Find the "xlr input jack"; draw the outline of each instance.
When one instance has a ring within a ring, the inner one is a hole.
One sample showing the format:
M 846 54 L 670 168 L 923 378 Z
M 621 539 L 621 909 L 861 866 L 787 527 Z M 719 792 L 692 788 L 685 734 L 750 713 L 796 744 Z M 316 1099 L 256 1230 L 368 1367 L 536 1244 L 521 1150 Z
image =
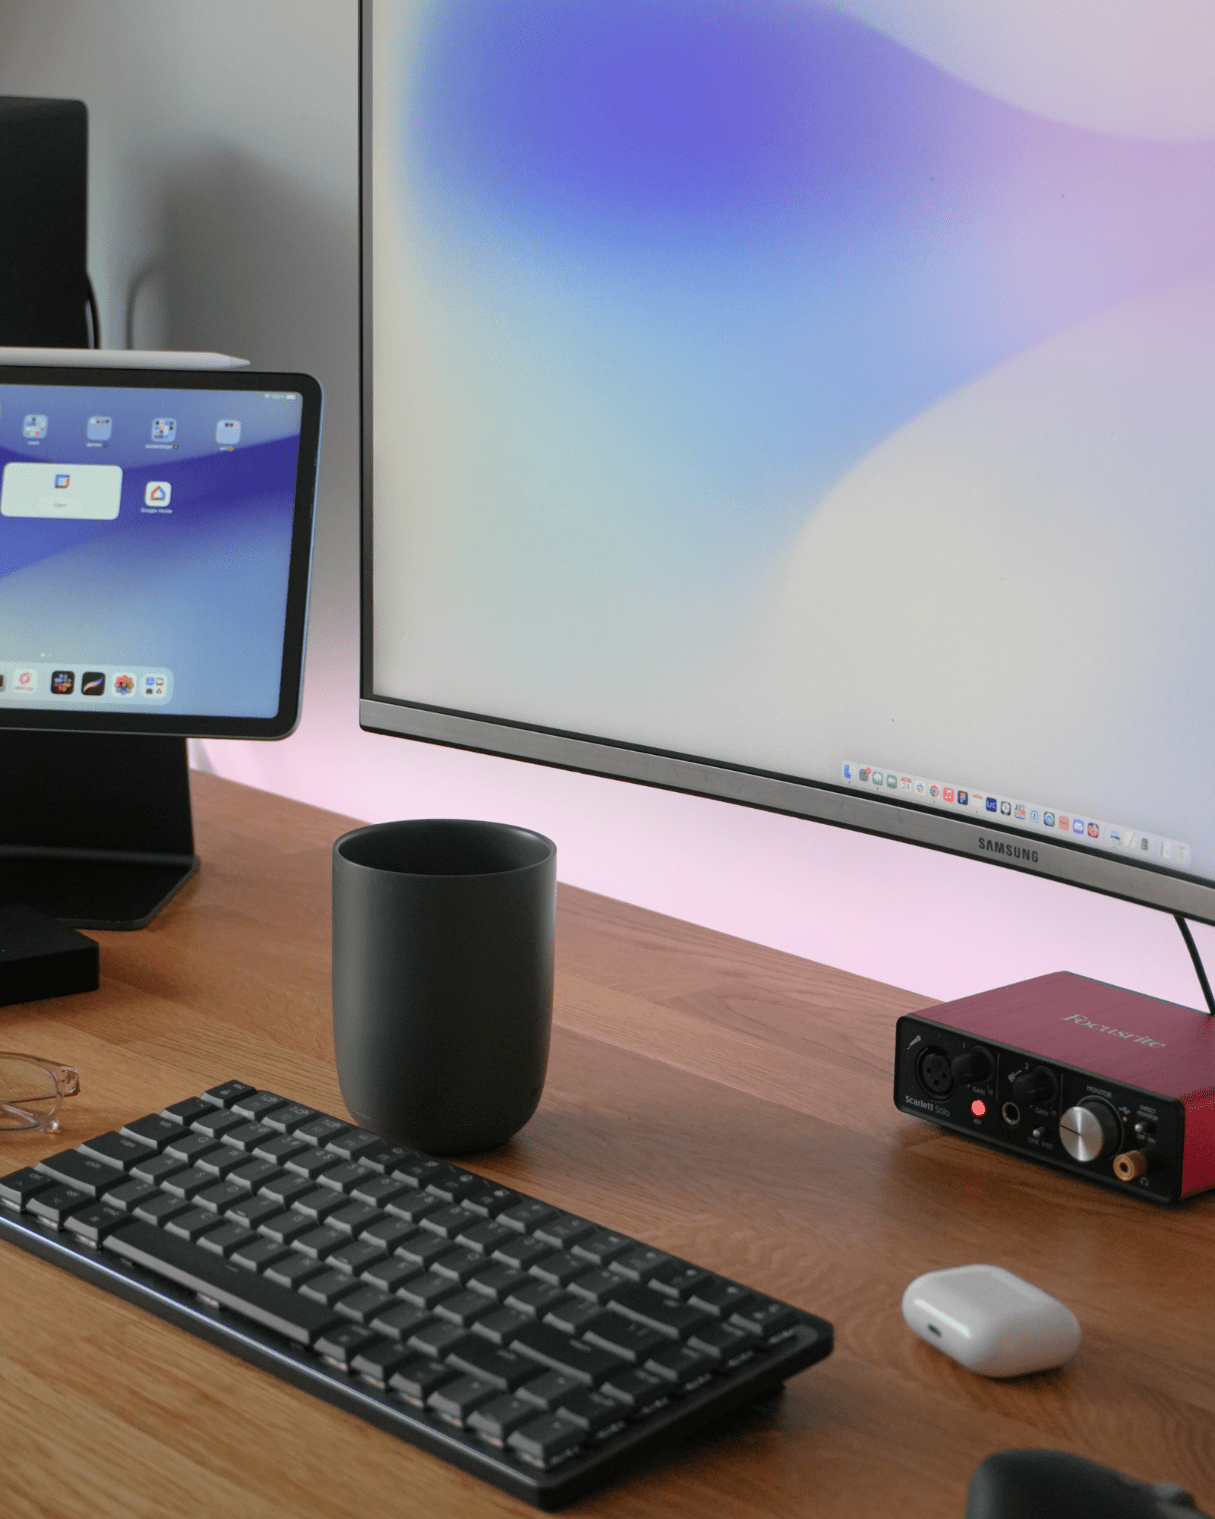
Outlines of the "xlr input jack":
M 1021 1113 L 1017 1104 L 1011 1101 L 1007 1101 L 1002 1105 L 1001 1112 L 1004 1122 L 1010 1126 L 1017 1126 L 1021 1119 Z
M 1145 1175 L 1149 1168 L 1149 1159 L 1145 1152 L 1138 1150 L 1130 1150 L 1120 1154 L 1114 1159 L 1113 1168 L 1115 1176 L 1121 1181 L 1129 1183 Z

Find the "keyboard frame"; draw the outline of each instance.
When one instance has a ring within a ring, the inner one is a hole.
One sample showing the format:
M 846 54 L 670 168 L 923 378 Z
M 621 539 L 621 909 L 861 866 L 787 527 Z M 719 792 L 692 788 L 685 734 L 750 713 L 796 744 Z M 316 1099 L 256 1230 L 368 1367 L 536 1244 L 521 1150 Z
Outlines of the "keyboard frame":
M 548 1470 L 533 1467 L 489 1443 L 454 1428 L 429 1411 L 409 1405 L 387 1390 L 380 1392 L 359 1375 L 319 1361 L 318 1355 L 225 1309 L 32 1216 L 0 1202 L 0 1238 L 187 1331 L 365 1421 L 542 1510 L 553 1511 L 635 1470 L 650 1457 L 672 1452 L 679 1440 L 711 1422 L 778 1393 L 788 1378 L 826 1358 L 833 1350 L 833 1325 L 798 1309 L 801 1324 L 753 1364 L 733 1372 L 728 1387 L 712 1382 L 593 1450 L 585 1451 Z

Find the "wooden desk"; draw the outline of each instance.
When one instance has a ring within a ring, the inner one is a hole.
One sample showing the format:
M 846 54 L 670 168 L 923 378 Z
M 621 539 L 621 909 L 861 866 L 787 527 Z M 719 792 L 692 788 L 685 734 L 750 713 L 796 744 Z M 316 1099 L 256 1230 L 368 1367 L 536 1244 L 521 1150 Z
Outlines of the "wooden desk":
M 894 1018 L 928 1000 L 566 887 L 560 893 L 555 1030 L 547 1093 L 522 1136 L 472 1167 L 801 1305 L 836 1323 L 836 1354 L 791 1382 L 783 1398 L 667 1461 L 586 1501 L 575 1512 L 636 1516 L 961 1516 L 970 1472 L 992 1450 L 1036 1444 L 1072 1449 L 1149 1479 L 1177 1479 L 1215 1506 L 1215 1291 L 1215 1193 L 1166 1212 L 989 1152 L 895 1112 L 890 1098 Z M 11 1246 L 0 1246 L 0 1348 L 5 1516 L 189 1516 L 486 1515 L 533 1512 L 523 1505 Z M 329 849 L 347 820 L 209 777 L 193 776 L 202 872 L 146 931 L 103 935 L 100 992 L 0 1010 L 4 1046 L 79 1065 L 84 1091 L 65 1108 L 62 1136 L 9 1138 L 0 1148 L 5 1172 L 233 1075 L 341 1113 L 331 1048 L 329 986 Z M 901 1290 L 919 1271 L 976 1260 L 999 1262 L 1068 1301 L 1083 1322 L 1084 1345 L 1068 1368 L 1006 1385 L 973 1377 L 913 1337 L 900 1320 Z

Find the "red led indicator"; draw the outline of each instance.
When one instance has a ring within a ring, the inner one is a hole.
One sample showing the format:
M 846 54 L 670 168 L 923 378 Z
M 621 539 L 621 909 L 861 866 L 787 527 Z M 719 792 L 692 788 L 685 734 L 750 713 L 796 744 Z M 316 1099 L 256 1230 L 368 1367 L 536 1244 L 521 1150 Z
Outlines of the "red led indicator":
M 974 1116 L 979 1117 L 984 1116 L 987 1110 L 985 1102 L 981 1099 L 977 1098 L 971 1102 L 971 1111 Z

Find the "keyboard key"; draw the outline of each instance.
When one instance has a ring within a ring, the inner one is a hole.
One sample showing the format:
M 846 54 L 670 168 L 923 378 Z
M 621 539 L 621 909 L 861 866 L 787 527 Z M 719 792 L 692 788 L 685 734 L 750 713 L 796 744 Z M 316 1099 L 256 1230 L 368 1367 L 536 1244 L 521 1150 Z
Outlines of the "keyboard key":
M 255 1242 L 258 1236 L 236 1224 L 225 1222 L 215 1229 L 204 1233 L 199 1241 L 203 1248 L 228 1258 L 239 1249 Z
M 597 1265 L 604 1266 L 634 1247 L 635 1241 L 615 1232 L 599 1229 L 575 1242 L 572 1248 L 574 1253 Z
M 356 1353 L 350 1367 L 377 1387 L 384 1388 L 395 1371 L 406 1365 L 414 1359 L 413 1352 L 391 1340 L 377 1339 Z
M 253 1242 L 240 1246 L 233 1253 L 232 1259 L 243 1268 L 263 1274 L 270 1266 L 289 1257 L 292 1253 L 289 1248 L 280 1245 L 275 1241 L 254 1235 Z
M 586 1390 L 585 1380 L 553 1370 L 539 1375 L 520 1389 L 519 1395 L 538 1407 L 553 1411 L 577 1392 Z
M 521 1271 L 527 1271 L 536 1261 L 544 1259 L 552 1253 L 550 1247 L 543 1242 L 520 1234 L 514 1242 L 506 1242 L 496 1248 L 493 1253 L 494 1257 Z
M 325 1259 L 348 1241 L 346 1237 L 341 1231 L 321 1225 L 299 1236 L 295 1243 L 295 1247 L 302 1252 L 316 1259 Z
M 70 1149 L 40 1162 L 36 1168 L 43 1174 L 92 1198 L 100 1198 L 105 1192 L 122 1183 L 125 1175 L 112 1165 Z
M 658 1250 L 642 1246 L 635 1247 L 614 1258 L 610 1264 L 610 1269 L 638 1282 L 644 1282 L 659 1271 L 673 1263 L 673 1258 Z
M 284 1208 L 300 1197 L 313 1191 L 313 1184 L 308 1178 L 287 1172 L 283 1172 L 269 1180 L 258 1189 L 260 1195 L 270 1197 L 278 1201 Z
M 166 1118 L 180 1125 L 187 1126 L 197 1117 L 207 1112 L 214 1104 L 205 1101 L 201 1098 L 194 1097 L 161 1109 L 161 1116 Z
M 598 1319 L 603 1310 L 594 1302 L 568 1292 L 547 1308 L 541 1317 L 543 1322 L 568 1334 L 580 1336 Z
M 451 1279 L 433 1275 L 427 1271 L 399 1285 L 396 1293 L 404 1302 L 429 1311 L 440 1301 L 457 1293 L 460 1289 L 458 1284 Z
M 23 1167 L 0 1180 L 0 1200 L 19 1209 L 23 1207 L 35 1194 L 49 1190 L 55 1183 L 51 1177 L 37 1171 L 32 1167 Z
M 447 1205 L 440 1208 L 426 1216 L 423 1227 L 450 1240 L 454 1240 L 463 1229 L 477 1225 L 486 1225 L 481 1215 L 460 1205 Z
M 474 1410 L 468 1420 L 468 1425 L 491 1444 L 502 1447 L 513 1431 L 536 1417 L 535 1405 L 516 1395 L 508 1395 L 495 1398 Z
M 696 1286 L 688 1300 L 695 1306 L 700 1307 L 720 1318 L 729 1319 L 734 1312 L 750 1305 L 754 1300 L 754 1294 L 739 1285 L 719 1277 L 710 1277 L 709 1282 Z
M 195 1162 L 195 1168 L 208 1173 L 218 1180 L 227 1179 L 240 1169 L 249 1164 L 249 1156 L 239 1150 L 222 1143 L 206 1153 L 200 1154 Z M 245 1190 L 245 1183 L 241 1182 L 241 1187 Z
M 186 1137 L 187 1128 L 175 1119 L 168 1118 L 161 1114 L 150 1114 L 123 1126 L 119 1132 L 150 1148 L 160 1151 L 173 1139 Z
M 391 1174 L 407 1183 L 416 1189 L 424 1189 L 432 1176 L 441 1179 L 450 1172 L 451 1168 L 441 1161 L 413 1152 L 406 1152 L 405 1157 L 393 1165 Z
M 470 1335 L 465 1342 L 457 1346 L 446 1358 L 449 1363 L 487 1382 L 496 1388 L 512 1393 L 536 1375 L 536 1364 L 534 1359 Z
M 340 1298 L 347 1296 L 358 1288 L 354 1278 L 339 1272 L 328 1270 L 303 1281 L 300 1290 L 307 1295 L 330 1306 L 335 1306 Z
M 657 1352 L 646 1361 L 645 1369 L 673 1383 L 683 1392 L 687 1392 L 708 1381 L 718 1371 L 719 1363 L 706 1355 L 686 1345 L 671 1344 Z
M 371 1264 L 361 1274 L 361 1279 L 389 1294 L 395 1294 L 399 1287 L 419 1274 L 419 1268 L 415 1265 L 396 1259 L 388 1259 Z
M 503 1308 L 492 1309 L 489 1313 L 476 1321 L 473 1327 L 476 1332 L 496 1344 L 508 1346 L 521 1330 L 535 1322 L 531 1316 L 513 1309 Z
M 377 1337 L 358 1324 L 346 1322 L 322 1335 L 317 1341 L 315 1347 L 318 1353 L 346 1368 L 363 1348 L 369 1348 L 377 1342 Z
M 336 1301 L 340 1312 L 344 1315 L 364 1324 L 371 1324 L 373 1320 L 399 1305 L 399 1300 L 387 1293 L 361 1282 L 357 1282 L 350 1278 L 345 1278 L 347 1291 Z
M 486 1255 L 491 1255 L 500 1246 L 514 1243 L 518 1237 L 515 1232 L 493 1220 L 480 1217 L 474 1213 L 475 1223 L 461 1230 L 458 1236 L 459 1243 Z
M 458 1373 L 441 1364 L 423 1357 L 416 1357 L 411 1361 L 394 1371 L 389 1379 L 389 1388 L 406 1401 L 417 1406 L 422 1406 L 431 1393 L 445 1383 L 455 1380 Z
M 476 1189 L 481 1179 L 453 1166 L 443 1165 L 440 1172 L 432 1173 L 426 1183 L 427 1190 L 444 1201 L 454 1203 L 461 1201 L 465 1195 Z
M 652 1411 L 670 1401 L 672 1387 L 669 1381 L 646 1370 L 634 1369 L 618 1374 L 602 1385 L 601 1391 L 624 1405 L 634 1418 Z
M 375 1171 L 368 1167 L 356 1163 L 340 1162 L 320 1173 L 318 1179 L 322 1185 L 344 1193 L 352 1192 L 355 1187 L 361 1184 L 368 1184 L 374 1180 L 381 1179 Z
M 618 1274 L 604 1268 L 598 1268 L 573 1279 L 569 1284 L 569 1290 L 597 1303 L 602 1306 L 607 1304 L 621 1292 L 627 1290 L 631 1284 Z
M 186 1163 L 176 1157 L 165 1154 L 150 1153 L 148 1159 L 139 1161 L 131 1167 L 130 1175 L 149 1184 L 158 1186 L 166 1177 L 174 1175 L 186 1168 Z
M 257 1191 L 277 1178 L 282 1174 L 279 1168 L 271 1162 L 263 1159 L 248 1160 L 245 1156 L 247 1163 L 229 1173 L 229 1179 L 235 1180 L 251 1191 Z
M 510 1293 L 529 1284 L 531 1280 L 527 1275 L 501 1262 L 490 1262 L 468 1279 L 467 1286 L 494 1298 L 503 1302 Z
M 712 1316 L 704 1310 L 688 1304 L 669 1300 L 647 1287 L 629 1285 L 622 1288 L 611 1300 L 611 1310 L 647 1325 L 674 1340 L 685 1339 L 695 1331 L 715 1322 Z
M 350 1191 L 353 1197 L 382 1209 L 386 1202 L 411 1191 L 399 1180 L 376 1173 L 367 1180 L 359 1183 Z
M 164 1178 L 160 1184 L 163 1191 L 184 1199 L 191 1201 L 201 1193 L 218 1185 L 215 1176 L 202 1171 L 194 1167 L 186 1167 Z M 236 1196 L 244 1196 L 243 1192 L 238 1187 L 235 1191 Z
M 196 1206 L 167 1220 L 165 1227 L 171 1233 L 190 1241 L 195 1241 L 204 1233 L 221 1225 L 222 1221 L 218 1215 Z
M 541 1468 L 547 1468 L 570 1456 L 584 1442 L 584 1432 L 578 1425 L 557 1415 L 546 1414 L 515 1430 L 509 1437 L 508 1445 L 522 1460 Z
M 130 1221 L 125 1212 L 101 1200 L 68 1214 L 65 1221 L 66 1230 L 91 1244 L 97 1245 L 116 1228 Z
M 798 1320 L 795 1310 L 786 1304 L 774 1300 L 755 1297 L 750 1304 L 742 1305 L 731 1314 L 730 1323 L 753 1333 L 768 1342 L 796 1327 Z
M 367 1267 L 386 1257 L 387 1253 L 382 1246 L 371 1240 L 350 1240 L 347 1235 L 344 1243 L 327 1256 L 328 1263 L 335 1268 L 357 1275 Z
M 172 1157 L 184 1164 L 191 1165 L 201 1156 L 219 1151 L 221 1147 L 218 1140 L 207 1134 L 196 1132 L 187 1132 L 182 1138 L 169 1141 L 163 1153 L 165 1157 Z
M 297 1103 L 289 1102 L 283 1106 L 265 1112 L 264 1121 L 271 1127 L 284 1134 L 289 1134 L 302 1125 L 312 1121 L 320 1116 L 317 1111 Z
M 562 1400 L 557 1410 L 561 1417 L 572 1421 L 589 1435 L 601 1437 L 624 1428 L 626 1423 L 625 1411 L 620 1402 L 600 1392 L 581 1388 Z
M 384 1311 L 373 1319 L 371 1327 L 380 1333 L 401 1341 L 407 1341 L 412 1334 L 425 1327 L 433 1321 L 429 1312 L 399 1302 L 397 1305 Z M 417 1352 L 411 1351 L 410 1356 L 416 1356 Z
M 327 1222 L 353 1236 L 361 1236 L 369 1226 L 385 1221 L 385 1216 L 377 1209 L 368 1204 L 359 1202 L 351 1202 L 329 1215 Z M 393 1220 L 394 1224 L 403 1225 L 405 1221 Z
M 458 1246 L 450 1249 L 432 1261 L 430 1269 L 464 1284 L 485 1265 L 484 1258 L 475 1252 Z
M 531 1274 L 541 1280 L 563 1288 L 567 1286 L 578 1277 L 585 1274 L 586 1262 L 564 1251 L 556 1251 L 535 1262 L 529 1269 Z
M 625 1363 L 613 1351 L 581 1340 L 575 1340 L 548 1326 L 534 1324 L 522 1330 L 512 1343 L 513 1348 L 591 1385 L 596 1385 L 621 1369 Z
M 327 1268 L 321 1263 L 296 1251 L 287 1251 L 284 1256 L 267 1267 L 264 1274 L 268 1280 L 280 1286 L 297 1290 L 306 1282 L 325 1273 Z
M 526 1278 L 526 1285 L 511 1291 L 505 1299 L 507 1305 L 540 1319 L 555 1304 L 561 1301 L 564 1296 L 563 1290 L 548 1283 L 540 1282 L 532 1278 Z
M 710 1284 L 713 1280 L 709 1273 L 697 1267 L 680 1262 L 673 1262 L 670 1266 L 659 1270 L 650 1279 L 650 1286 L 664 1295 L 683 1301 L 690 1297 L 697 1289 Z
M 260 1143 L 276 1139 L 281 1139 L 281 1135 L 263 1123 L 249 1122 L 228 1129 L 223 1136 L 224 1142 L 248 1153 L 252 1153 Z
M 199 1206 L 221 1213 L 236 1202 L 246 1199 L 248 1195 L 239 1184 L 228 1182 L 219 1182 L 197 1193 L 195 1200 Z
M 255 1231 L 265 1219 L 277 1215 L 281 1210 L 281 1206 L 275 1199 L 247 1194 L 243 1199 L 229 1207 L 227 1217 L 231 1220 Z
M 499 1221 L 521 1233 L 530 1233 L 540 1224 L 553 1220 L 558 1217 L 556 1210 L 534 1199 L 526 1199 L 497 1214 Z
M 360 1237 L 373 1240 L 391 1254 L 397 1247 L 413 1237 L 416 1232 L 415 1227 L 402 1220 L 391 1217 L 381 1217 L 378 1221 L 367 1226 Z
M 301 1154 L 309 1154 L 313 1153 L 307 1145 L 275 1130 L 271 1125 L 267 1124 L 267 1128 L 274 1137 L 264 1140 L 255 1146 L 254 1153 L 258 1158 L 270 1161 L 278 1166 L 282 1166 L 290 1159 Z
M 241 1098 L 254 1095 L 256 1089 L 233 1079 L 213 1087 L 202 1094 L 202 1099 L 210 1105 L 216 1107 L 227 1108 Z
M 426 1268 L 436 1259 L 449 1251 L 450 1247 L 447 1241 L 438 1236 L 431 1235 L 419 1231 L 397 1245 L 395 1253 L 404 1259 L 415 1263 L 420 1267 Z
M 257 1231 L 265 1237 L 285 1245 L 292 1244 L 315 1228 L 314 1221 L 292 1210 L 285 1210 L 262 1220 Z
M 328 1144 L 330 1140 L 346 1132 L 349 1126 L 330 1116 L 320 1116 L 295 1128 L 292 1133 L 310 1144 L 320 1146 Z
M 557 1250 L 569 1250 L 578 1240 L 588 1236 L 595 1232 L 594 1226 L 587 1221 L 569 1214 L 560 1214 L 554 1219 L 539 1225 L 534 1231 L 536 1237 L 550 1244 Z
M 468 1417 L 476 1408 L 489 1401 L 496 1395 L 497 1389 L 490 1384 L 471 1376 L 463 1376 L 442 1385 L 432 1392 L 426 1400 L 426 1406 L 447 1422 L 462 1428 Z
M 496 1186 L 481 1178 L 476 1178 L 473 1183 L 465 1189 L 461 1201 L 463 1205 L 488 1218 L 495 1218 L 498 1213 L 522 1200 L 519 1194 L 510 1189 Z
M 154 1196 L 137 1203 L 133 1210 L 135 1217 L 147 1224 L 163 1227 L 169 1220 L 191 1210 L 191 1204 L 180 1198 L 157 1191 Z
M 759 1337 L 746 1330 L 732 1325 L 713 1323 L 692 1336 L 688 1343 L 694 1349 L 727 1366 L 739 1365 L 763 1345 Z
M 244 1127 L 247 1121 L 240 1115 L 225 1109 L 218 1109 L 200 1115 L 193 1121 L 191 1128 L 198 1134 L 202 1134 L 214 1139 L 218 1139 L 234 1130 L 238 1130 Z
M 78 1153 L 100 1160 L 124 1172 L 139 1160 L 147 1158 L 148 1147 L 130 1136 L 115 1132 L 108 1132 L 81 1144 Z
M 383 1147 L 385 1142 L 380 1136 L 362 1129 L 351 1127 L 343 1134 L 328 1141 L 326 1147 L 349 1161 L 359 1161 Z
M 494 1300 L 484 1295 L 467 1289 L 437 1301 L 435 1309 L 436 1316 L 459 1324 L 464 1327 L 470 1327 L 479 1319 L 496 1310 Z
M 285 1105 L 285 1100 L 276 1094 L 263 1090 L 236 1099 L 231 1105 L 232 1109 L 253 1121 L 262 1121 L 267 1113 Z
M 369 1153 L 369 1157 L 366 1162 L 383 1175 L 391 1176 L 394 1169 L 398 1164 L 417 1158 L 416 1153 L 404 1147 L 384 1142 L 379 1149 Z
M 600 1318 L 585 1331 L 587 1342 L 609 1350 L 636 1364 L 644 1363 L 652 1354 L 670 1343 L 668 1336 L 644 1324 L 609 1311 L 603 1312 Z
M 158 1189 L 137 1179 L 131 1179 L 106 1193 L 106 1201 L 112 1206 L 121 1208 L 125 1211 L 132 1212 L 143 1201 L 161 1195 Z
M 299 1211 L 313 1217 L 318 1223 L 327 1220 L 328 1216 L 345 1205 L 344 1195 L 339 1192 L 314 1186 L 311 1190 L 298 1196 L 293 1204 Z
M 382 1203 L 385 1211 L 417 1226 L 431 1213 L 443 1206 L 439 1200 L 427 1194 L 414 1192 L 405 1192 Z
M 447 1361 L 453 1351 L 472 1338 L 458 1326 L 434 1318 L 431 1323 L 415 1331 L 409 1338 L 409 1344 L 421 1353 Z

